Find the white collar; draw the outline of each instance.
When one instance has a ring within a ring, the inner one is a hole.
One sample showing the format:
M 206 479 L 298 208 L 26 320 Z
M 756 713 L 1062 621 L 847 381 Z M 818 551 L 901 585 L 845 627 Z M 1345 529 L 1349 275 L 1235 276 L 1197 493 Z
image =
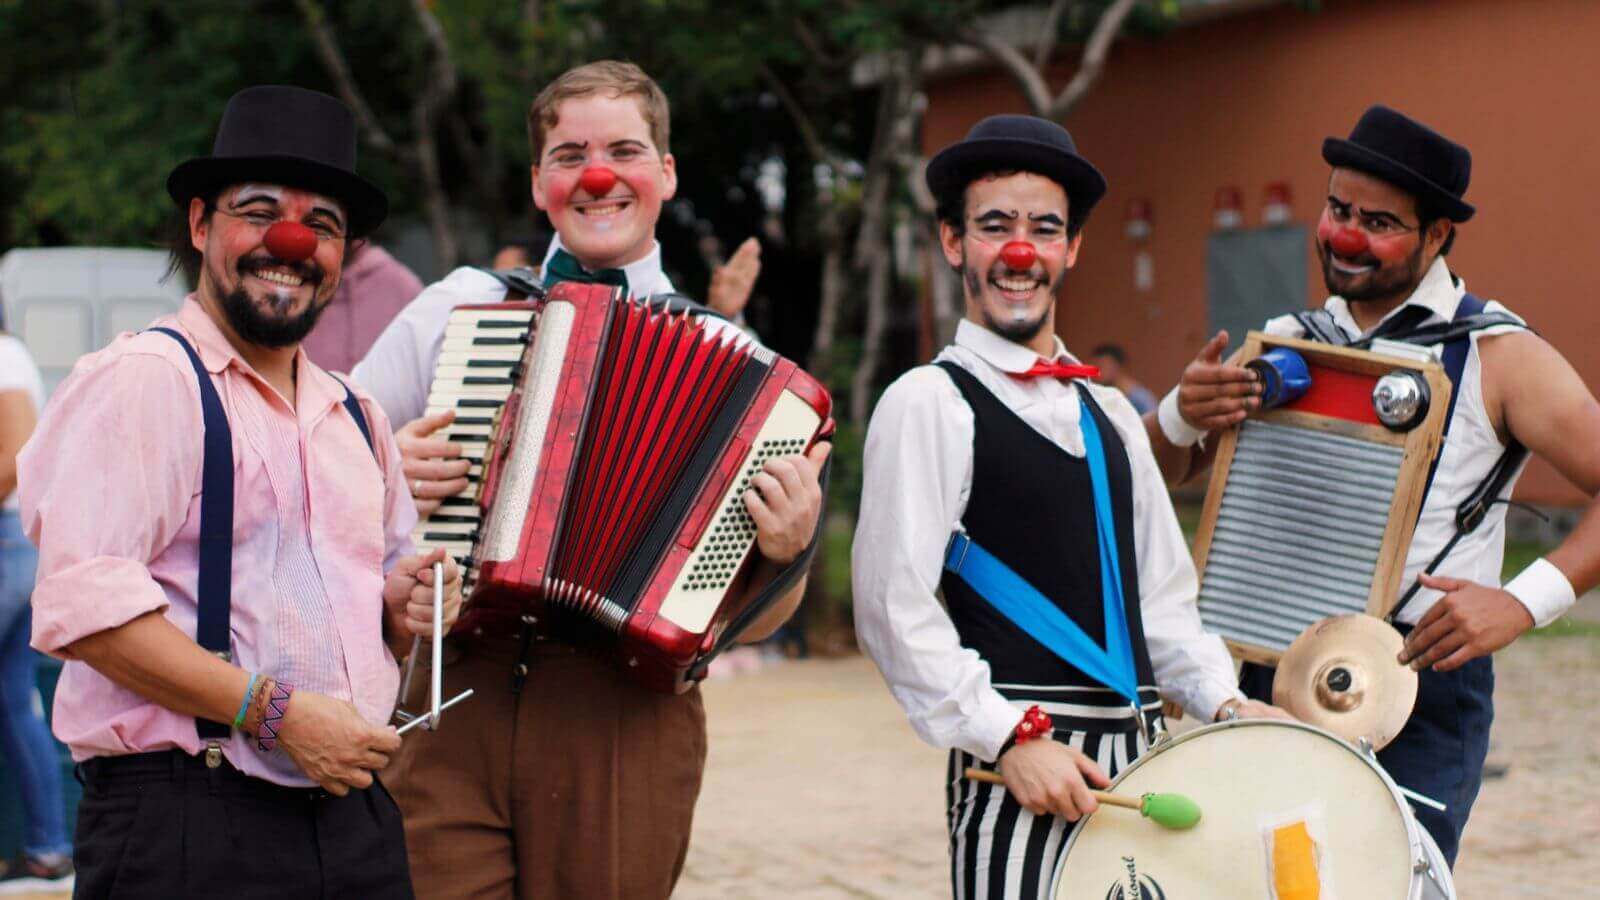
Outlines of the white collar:
M 1018 374 L 1028 371 L 1039 358 L 1033 350 L 999 335 L 988 329 L 964 317 L 958 324 L 953 343 L 966 349 L 1003 372 Z M 1058 336 L 1053 336 L 1054 359 L 1075 363 L 1079 362 L 1066 349 Z
M 651 249 L 646 255 L 635 261 L 620 267 L 625 274 L 630 292 L 637 297 L 644 297 L 673 292 L 673 287 L 664 274 L 661 264 L 661 251 L 659 241 L 652 240 Z M 559 234 L 555 234 L 552 238 L 540 271 L 546 271 L 550 260 L 558 250 L 564 250 Z
M 1406 301 L 1384 316 L 1380 323 L 1389 319 L 1407 306 L 1420 306 L 1428 310 L 1434 317 L 1449 322 L 1454 316 L 1465 290 L 1464 282 L 1453 277 L 1442 255 L 1436 258 L 1413 293 Z M 1342 297 L 1336 295 L 1328 298 L 1324 308 L 1333 315 L 1338 325 L 1352 334 L 1361 334 L 1362 330 L 1356 323 L 1349 310 L 1349 303 Z

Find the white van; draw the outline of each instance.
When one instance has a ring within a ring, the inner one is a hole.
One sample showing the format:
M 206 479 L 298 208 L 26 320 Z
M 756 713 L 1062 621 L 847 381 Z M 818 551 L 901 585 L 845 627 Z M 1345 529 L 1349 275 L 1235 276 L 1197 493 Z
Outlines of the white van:
M 65 248 L 16 248 L 0 256 L 0 300 L 3 304 L 4 328 L 23 339 L 43 374 L 47 394 L 68 374 L 78 357 L 106 346 L 117 333 L 142 329 L 158 316 L 177 310 L 187 292 L 181 273 L 163 281 L 168 262 L 168 253 L 159 250 L 69 247 Z

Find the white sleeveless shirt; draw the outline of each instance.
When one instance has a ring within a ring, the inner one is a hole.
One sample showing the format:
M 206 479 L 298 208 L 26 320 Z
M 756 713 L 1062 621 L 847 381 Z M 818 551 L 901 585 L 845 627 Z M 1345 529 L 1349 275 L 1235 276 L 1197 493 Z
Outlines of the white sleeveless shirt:
M 1473 332 L 1442 454 L 1414 534 L 1395 602 L 1411 588 L 1418 576 L 1456 532 L 1454 520 L 1457 507 L 1481 483 L 1505 449 L 1493 427 L 1484 401 L 1478 339 L 1519 330 L 1515 325 L 1501 325 Z M 1504 553 L 1506 504 L 1494 504 L 1476 531 L 1462 537 L 1434 573 L 1499 588 Z M 1442 256 L 1436 259 L 1411 297 L 1385 317 L 1384 322 L 1406 306 L 1422 306 L 1432 314 L 1422 324 L 1450 322 L 1465 292 L 1465 283 L 1452 276 Z M 1442 595 L 1439 591 L 1422 587 L 1402 611 L 1398 621 L 1415 624 Z M 1341 329 L 1353 339 L 1363 335 L 1343 297 L 1332 296 L 1323 305 Z M 1275 336 L 1304 337 L 1303 328 L 1288 314 L 1268 321 L 1263 330 Z M 1485 312 L 1511 313 L 1497 301 L 1487 301 Z M 1520 467 L 1501 496 L 1509 496 L 1521 471 Z M 1436 355 L 1442 353 L 1443 343 L 1431 346 Z

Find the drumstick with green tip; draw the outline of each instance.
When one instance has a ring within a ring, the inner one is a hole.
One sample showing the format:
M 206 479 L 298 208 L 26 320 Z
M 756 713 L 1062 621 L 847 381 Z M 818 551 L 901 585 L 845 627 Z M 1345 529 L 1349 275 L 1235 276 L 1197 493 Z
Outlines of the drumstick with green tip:
M 1156 824 L 1172 830 L 1186 830 L 1195 826 L 1201 818 L 1201 810 L 1193 800 L 1183 795 L 1174 793 L 1147 793 L 1137 798 L 1089 788 L 1089 792 L 1102 804 L 1136 810 Z M 1005 780 L 1000 773 L 976 768 L 966 768 L 965 775 L 968 779 L 985 783 L 1003 785 Z

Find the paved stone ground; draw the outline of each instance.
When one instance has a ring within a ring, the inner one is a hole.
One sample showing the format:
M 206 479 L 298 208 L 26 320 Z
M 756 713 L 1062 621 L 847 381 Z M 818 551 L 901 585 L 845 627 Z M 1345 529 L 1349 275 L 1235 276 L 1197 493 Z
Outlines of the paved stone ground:
M 850 659 L 786 663 L 706 685 L 711 750 L 692 851 L 677 893 L 679 900 L 732 900 L 736 898 L 913 898 L 948 896 L 941 787 L 945 756 L 916 740 L 869 661 Z M 1498 656 L 1497 713 L 1491 758 L 1510 764 L 1507 776 L 1486 783 L 1466 835 L 1456 878 L 1461 900 L 1600 897 L 1600 705 L 1600 634 L 1526 638 Z M 1600 598 L 1590 597 L 1578 620 L 1600 621 Z
M 945 755 L 917 741 L 869 661 L 853 658 L 782 663 L 706 685 L 711 752 L 690 855 L 676 900 L 820 900 L 824 898 L 895 900 L 948 896 L 942 790 Z M 1469 825 L 1456 877 L 1460 900 L 1521 900 L 1525 898 L 1600 898 L 1600 728 L 1600 633 L 1574 637 L 1528 637 L 1497 656 L 1498 679 L 1493 758 L 1510 765 L 1507 776 L 1487 783 Z M 1590 595 L 1568 619 L 1600 624 L 1600 596 Z M 58 895 L 37 895 L 33 900 L 66 900 Z

